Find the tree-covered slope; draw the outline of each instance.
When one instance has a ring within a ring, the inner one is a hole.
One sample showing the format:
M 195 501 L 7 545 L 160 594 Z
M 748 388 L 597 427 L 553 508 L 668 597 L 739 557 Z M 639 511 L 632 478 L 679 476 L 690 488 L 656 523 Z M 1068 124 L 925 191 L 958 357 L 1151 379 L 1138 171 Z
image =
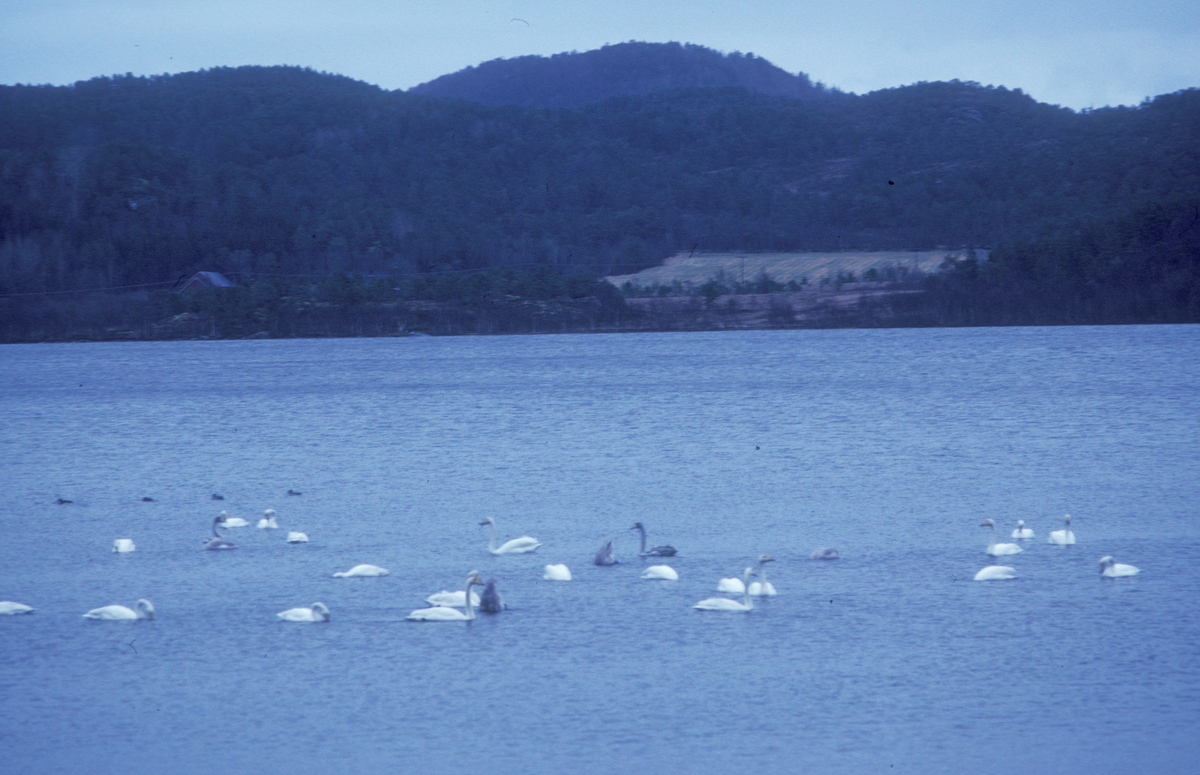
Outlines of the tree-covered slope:
M 801 73 L 794 75 L 753 54 L 732 53 L 728 55 L 694 44 L 629 42 L 585 52 L 568 52 L 549 57 L 531 56 L 493 60 L 443 76 L 413 88 L 412 92 L 435 97 L 464 99 L 487 105 L 516 105 L 530 107 L 578 107 L 620 95 L 634 95 L 690 88 L 743 87 L 751 92 L 802 99 L 822 98 L 832 94 Z
M 565 270 L 612 274 L 650 265 L 679 250 L 803 250 L 991 247 L 1048 233 L 1068 233 L 1153 202 L 1200 191 L 1200 91 L 1164 95 L 1141 106 L 1078 113 L 1038 103 L 1020 92 L 959 82 L 925 83 L 858 96 L 799 99 L 734 88 L 696 88 L 614 97 L 576 109 L 497 107 L 399 92 L 303 69 L 243 67 L 150 78 L 98 78 L 69 87 L 0 86 L 0 294 L 150 283 L 203 268 L 232 273 L 326 274 L 339 271 L 378 273 L 546 264 Z

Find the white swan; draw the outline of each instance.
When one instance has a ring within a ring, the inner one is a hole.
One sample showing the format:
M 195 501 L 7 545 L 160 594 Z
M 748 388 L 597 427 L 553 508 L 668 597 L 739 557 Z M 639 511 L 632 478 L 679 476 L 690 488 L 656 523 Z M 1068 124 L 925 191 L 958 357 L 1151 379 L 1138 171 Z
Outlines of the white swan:
M 510 540 L 497 548 L 495 544 L 496 538 L 496 524 L 493 518 L 487 517 L 481 521 L 480 525 L 491 525 L 491 537 L 488 549 L 494 555 L 527 553 L 535 551 L 542 544 L 532 537 L 524 536 Z
M 1016 554 L 1023 551 L 1021 547 L 1016 544 L 1008 543 L 997 544 L 995 538 L 995 526 L 993 520 L 987 518 L 980 526 L 990 528 L 989 539 L 989 543 L 985 551 L 986 554 L 993 556 L 1000 556 Z
M 1126 564 L 1116 563 L 1112 556 L 1105 556 L 1100 561 L 1101 576 L 1111 578 L 1130 576 L 1138 574 L 1140 571 L 1137 567 Z
M 309 542 L 309 539 L 306 533 L 297 531 L 289 531 L 286 541 L 289 543 L 302 543 Z
M 276 614 L 277 617 L 285 621 L 300 622 L 326 622 L 330 621 L 330 613 L 328 608 L 321 602 L 315 602 L 309 607 L 299 607 L 290 609 Z
M 434 606 L 445 606 L 459 608 L 463 608 L 466 604 L 464 591 L 448 591 L 444 590 L 440 592 L 432 594 L 426 598 L 427 602 Z M 480 606 L 480 598 L 477 592 L 471 591 L 472 606 Z
M 991 565 L 984 568 L 977 572 L 974 577 L 974 581 L 997 580 L 1011 579 L 1016 577 L 1015 569 L 1010 566 Z
M 752 568 L 747 567 L 744 571 L 742 582 L 743 587 L 746 591 L 742 603 L 726 598 L 711 598 L 700 601 L 692 607 L 699 610 L 705 610 L 735 612 L 747 612 L 753 609 L 751 598 L 748 589 L 750 576 L 754 575 Z
M 85 618 L 100 620 L 134 620 L 144 618 L 148 620 L 153 620 L 155 611 L 153 606 L 147 599 L 139 599 L 135 604 L 136 610 L 120 605 L 110 605 L 94 609 L 84 614 Z
M 34 609 L 27 605 L 12 601 L 0 601 L 0 615 L 7 615 L 30 614 Z
M 257 529 L 277 529 L 278 525 L 276 519 L 276 513 L 274 509 L 266 509 L 264 513 L 264 517 L 260 519 L 257 525 Z
M 829 547 L 819 547 L 814 549 L 810 555 L 810 559 L 815 560 L 833 560 L 841 558 L 838 552 L 835 548 Z
M 571 572 L 566 564 L 549 564 L 544 567 L 544 573 L 542 578 L 545 580 L 566 581 L 572 580 Z
M 654 565 L 646 568 L 641 575 L 641 579 L 654 580 L 678 580 L 678 574 L 672 567 L 665 565 Z
M 223 524 L 224 526 L 229 528 L 238 527 L 245 527 L 249 526 L 249 522 L 242 518 L 238 517 L 229 517 L 226 511 L 222 511 L 220 516 L 224 517 Z
M 1076 541 L 1075 537 L 1070 528 L 1071 519 L 1069 515 L 1065 515 L 1064 519 L 1065 523 L 1065 527 L 1061 530 L 1051 531 L 1048 538 L 1048 543 L 1059 545 L 1074 545 Z
M 367 564 L 361 564 L 353 567 L 349 571 L 333 573 L 333 577 L 340 578 L 365 577 L 375 577 L 389 575 L 388 570 L 378 566 Z
M 717 591 L 729 594 L 741 594 L 745 592 L 746 588 L 742 579 L 732 577 L 720 579 L 718 584 Z
M 598 551 L 595 556 L 594 561 L 594 565 L 605 567 L 619 564 L 615 557 L 612 539 L 603 546 Z
M 766 579 L 765 568 L 765 563 L 775 561 L 765 554 L 760 556 L 757 575 L 760 580 L 750 583 L 747 593 L 751 596 L 775 596 L 777 593 L 772 584 Z
M 465 612 L 452 607 L 440 606 L 415 610 L 405 618 L 411 621 L 468 621 L 476 618 L 472 602 L 466 594 L 473 585 L 483 585 L 478 571 L 472 571 L 467 578 L 464 589 Z
M 236 548 L 234 544 L 221 537 L 217 529 L 217 525 L 224 525 L 226 521 L 225 511 L 214 519 L 212 527 L 213 537 L 207 540 L 202 549 L 209 550 L 219 550 Z
M 1017 527 L 1012 531 L 1011 537 L 1018 539 L 1030 539 L 1036 536 L 1033 530 L 1024 526 L 1025 525 L 1024 521 L 1019 519 L 1017 523 Z
M 646 545 L 646 534 L 644 526 L 641 522 L 636 522 L 630 529 L 639 531 L 640 535 L 640 545 L 639 556 L 650 556 L 671 557 L 676 555 L 677 551 L 673 546 L 665 545 L 661 545 L 647 550 Z
M 115 553 L 126 553 L 135 551 L 136 547 L 132 539 L 124 538 L 114 539 L 112 551 Z

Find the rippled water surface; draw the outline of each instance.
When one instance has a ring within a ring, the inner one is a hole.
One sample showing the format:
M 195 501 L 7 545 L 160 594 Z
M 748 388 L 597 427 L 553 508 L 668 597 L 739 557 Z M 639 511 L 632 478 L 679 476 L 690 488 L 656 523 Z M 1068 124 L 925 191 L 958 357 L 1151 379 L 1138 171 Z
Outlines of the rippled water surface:
M 1200 327 L 1166 326 L 33 345 L 0 347 L 0 598 L 34 605 L 35 614 L 0 618 L 0 746 L 4 773 L 657 772 L 1186 773 L 1200 768 Z M 510 610 L 466 624 L 405 622 L 430 592 L 460 587 L 470 569 L 497 580 Z M 689 607 L 765 552 L 777 594 L 745 614 L 695 612 Z M 1018 579 L 980 584 L 970 578 L 987 563 L 985 517 L 1009 533 L 1019 517 L 1038 533 L 1010 563 Z M 642 582 L 632 521 L 645 522 L 652 542 L 676 545 L 678 582 Z M 235 552 L 200 550 L 218 511 L 253 520 L 274 507 L 282 530 L 228 529 Z M 529 534 L 545 543 L 534 555 L 491 557 L 481 517 L 496 518 L 501 540 Z M 91 607 L 151 599 L 155 621 L 93 622 L 79 616 Z M 329 624 L 285 624 L 274 613 L 320 600 L 333 611 Z M 1105 554 L 1143 569 L 1135 578 L 1100 580 L 1097 561 Z M 1079 543 L 1071 548 L 1045 543 L 1069 512 Z M 358 562 L 390 568 L 383 578 L 333 579 Z M 594 567 L 595 550 L 614 536 L 619 566 Z M 573 582 L 542 581 L 543 564 L 568 563 Z M 842 560 L 809 561 L 818 545 L 837 546 Z M 135 553 L 112 554 L 113 539 L 134 539 Z M 310 544 L 286 545 L 288 529 L 306 531 Z

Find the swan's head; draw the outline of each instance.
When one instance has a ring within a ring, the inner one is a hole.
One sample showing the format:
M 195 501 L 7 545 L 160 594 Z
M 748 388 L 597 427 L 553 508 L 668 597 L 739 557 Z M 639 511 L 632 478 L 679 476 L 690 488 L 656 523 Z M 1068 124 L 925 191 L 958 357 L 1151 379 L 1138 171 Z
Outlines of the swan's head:
M 226 515 L 224 511 L 221 514 L 214 518 L 213 524 L 214 526 L 222 524 L 226 522 Z
M 264 515 L 268 518 L 273 518 L 276 514 L 274 509 L 269 508 L 264 511 Z
M 759 575 L 750 567 L 746 567 L 744 570 L 743 579 L 747 582 L 749 581 L 750 577 Z
M 135 606 L 144 616 L 148 620 L 153 620 L 155 611 L 151 602 L 145 599 L 140 599 L 136 602 Z
M 640 522 L 635 522 L 633 526 L 629 530 L 640 530 L 644 531 L 644 525 Z
M 473 585 L 484 586 L 479 571 L 473 569 L 470 573 L 467 579 L 467 588 Z
M 990 518 L 983 521 L 980 526 L 985 527 L 994 528 L 994 521 Z
M 1071 518 L 1070 515 L 1066 515 L 1065 514 L 1064 519 L 1066 525 L 1069 526 L 1071 522 Z
M 310 607 L 311 611 L 315 614 L 319 615 L 324 621 L 330 621 L 330 610 L 321 602 L 314 602 Z
M 1019 519 L 1017 523 L 1018 528 L 1019 528 L 1023 527 L 1025 523 L 1024 522 L 1023 520 Z
M 1111 556 L 1106 556 L 1100 559 L 1099 565 L 1102 572 L 1106 568 L 1111 566 L 1115 564 L 1115 559 Z
M 481 527 L 482 526 L 490 524 L 494 526 L 494 519 L 490 517 L 486 517 L 479 523 Z
M 775 560 L 767 555 L 764 554 L 759 556 L 759 562 L 762 563 L 771 562 Z

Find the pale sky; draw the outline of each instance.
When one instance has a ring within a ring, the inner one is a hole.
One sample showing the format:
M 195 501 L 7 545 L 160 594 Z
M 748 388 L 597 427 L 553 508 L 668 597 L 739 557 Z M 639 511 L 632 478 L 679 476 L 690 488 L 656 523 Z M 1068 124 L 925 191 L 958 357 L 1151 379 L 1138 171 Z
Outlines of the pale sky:
M 754 52 L 784 69 L 856 93 L 926 81 L 957 79 L 1022 89 L 1041 101 L 1077 109 L 1139 103 L 1146 97 L 1200 85 L 1200 0 L 983 0 L 929 0 L 912 4 L 874 0 L 653 0 L 573 3 L 553 0 L 0 0 L 0 84 L 66 84 L 100 75 L 173 73 L 222 66 L 289 64 L 340 74 L 390 89 L 403 89 L 494 58 L 588 50 L 627 40 L 694 43 L 725 52 Z

